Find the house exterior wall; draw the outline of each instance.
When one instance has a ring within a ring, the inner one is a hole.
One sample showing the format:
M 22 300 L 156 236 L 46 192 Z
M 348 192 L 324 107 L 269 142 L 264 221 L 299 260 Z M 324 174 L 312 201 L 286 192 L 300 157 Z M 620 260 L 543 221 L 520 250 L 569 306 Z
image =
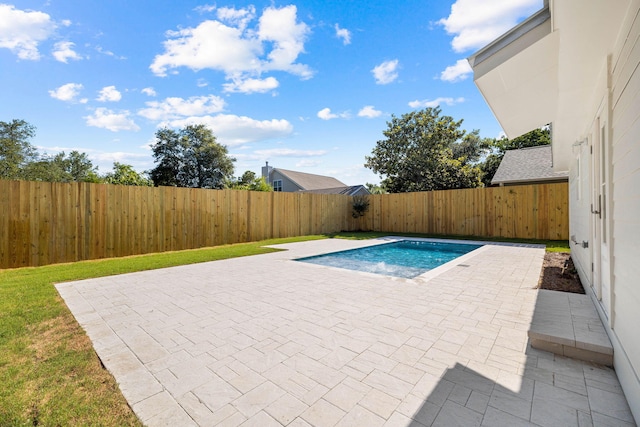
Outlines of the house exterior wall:
M 362 186 L 351 196 L 364 196 L 372 194 L 365 188 L 367 187 Z
M 587 289 L 593 285 L 591 270 L 591 255 L 593 242 L 591 240 L 591 206 L 592 196 L 590 188 L 591 182 L 591 143 L 587 137 L 574 146 L 576 156 L 573 163 L 570 167 L 569 186 L 569 210 L 571 254 L 575 265 L 580 275 L 583 286 Z M 590 246 L 584 247 L 583 242 Z
M 615 355 L 619 367 L 618 372 L 636 419 L 640 421 L 640 334 L 637 329 L 640 323 L 640 116 L 640 9 L 636 1 L 635 9 L 628 22 L 629 30 L 612 59 L 610 136 L 611 194 L 610 202 L 612 243 L 612 294 L 613 310 L 610 320 L 618 346 Z
M 272 170 L 269 178 L 268 183 L 273 186 L 273 181 L 282 180 L 282 192 L 296 192 L 303 189 L 301 187 L 294 183 L 287 177 L 282 174 L 276 169 Z
M 576 135 L 577 144 L 573 147 L 574 157 L 570 172 L 570 234 L 578 243 L 589 241 L 588 249 L 572 242 L 572 255 L 585 289 L 593 297 L 614 347 L 614 366 L 636 419 L 640 419 L 640 334 L 637 329 L 640 324 L 640 79 L 640 4 L 634 2 L 623 25 L 623 30 L 614 50 L 607 58 L 602 58 L 603 70 L 594 88 L 593 105 L 593 122 L 588 124 L 582 135 Z M 608 277 L 609 287 L 599 300 L 594 285 L 596 281 L 591 264 L 599 255 L 594 245 L 597 237 L 594 233 L 594 222 L 598 217 L 591 213 L 592 205 L 597 207 L 596 177 L 599 172 L 592 160 L 603 122 L 605 124 L 605 156 L 609 169 L 607 175 L 607 196 L 603 205 L 606 217 L 610 271 Z

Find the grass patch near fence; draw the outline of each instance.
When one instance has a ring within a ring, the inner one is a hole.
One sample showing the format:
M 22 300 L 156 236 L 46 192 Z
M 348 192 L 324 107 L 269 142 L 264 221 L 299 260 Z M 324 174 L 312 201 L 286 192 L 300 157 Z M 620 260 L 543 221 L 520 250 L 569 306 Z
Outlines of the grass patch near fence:
M 334 234 L 297 237 L 174 252 L 7 270 L 0 270 L 0 426 L 29 425 L 61 425 L 140 426 L 141 424 L 128 406 L 114 379 L 101 365 L 88 338 L 60 297 L 53 285 L 57 283 L 216 260 L 267 253 L 278 250 L 263 246 L 327 238 L 367 239 L 393 235 L 413 237 L 463 238 L 456 236 L 443 236 L 391 233 L 358 232 L 343 232 Z M 548 251 L 569 252 L 568 242 L 551 241 L 481 238 L 485 240 L 546 244 Z
M 183 251 L 17 269 L 0 270 L 0 426 L 32 425 L 63 426 L 81 425 L 118 426 L 137 426 L 141 424 L 128 406 L 114 379 L 101 365 L 88 338 L 56 291 L 54 283 L 84 279 L 266 253 L 278 250 L 263 246 L 326 238 L 326 236 L 304 236 Z

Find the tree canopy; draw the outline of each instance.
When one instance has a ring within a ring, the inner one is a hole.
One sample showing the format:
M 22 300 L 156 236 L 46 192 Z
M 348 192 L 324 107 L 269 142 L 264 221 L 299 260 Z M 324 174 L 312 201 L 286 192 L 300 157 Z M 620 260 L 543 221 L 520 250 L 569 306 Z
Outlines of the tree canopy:
M 258 177 L 255 172 L 247 170 L 243 174 L 243 175 L 236 180 L 230 183 L 229 187 L 233 189 L 240 190 L 259 191 L 268 192 L 273 191 L 273 188 L 269 185 L 264 177 Z
M 152 181 L 134 170 L 132 166 L 118 162 L 114 162 L 113 168 L 112 172 L 106 173 L 103 178 L 104 182 L 110 184 L 140 186 L 149 186 L 153 185 Z
M 22 179 L 51 182 L 101 182 L 101 178 L 98 176 L 97 169 L 88 157 L 86 153 L 81 153 L 77 151 L 71 151 L 68 156 L 63 152 L 50 156 L 45 155 L 41 156 L 24 166 L 21 175 Z
M 23 179 L 23 169 L 31 162 L 37 159 L 37 150 L 30 144 L 30 139 L 35 136 L 35 127 L 23 120 L 17 120 L 15 119 L 10 122 L 0 121 L 0 179 Z
M 152 185 L 149 180 L 135 171 L 132 166 L 115 162 L 114 171 L 103 176 L 98 175 L 98 168 L 93 165 L 87 154 L 74 150 L 68 154 L 61 152 L 54 155 L 40 154 L 30 141 L 35 135 L 35 127 L 23 120 L 14 120 L 10 122 L 0 121 L 0 179 L 25 180 L 51 182 L 87 182 L 98 183 L 102 182 L 129 185 Z
M 442 116 L 440 108 L 428 108 L 404 114 L 400 117 L 393 116 L 383 134 L 387 138 L 377 142 L 371 156 L 367 156 L 365 166 L 384 177 L 381 185 L 390 193 L 478 187 L 482 185 L 482 171 L 477 163 L 490 146 L 489 140 L 480 138 L 478 130 L 467 134 L 461 127 L 462 120 L 456 121 L 451 116 Z
M 154 185 L 220 189 L 224 188 L 226 184 L 232 177 L 235 159 L 229 156 L 226 146 L 219 144 L 211 131 L 203 125 L 189 125 L 184 128 L 176 131 L 168 128 L 161 129 L 156 132 L 156 142 L 152 149 L 156 165 L 150 172 Z

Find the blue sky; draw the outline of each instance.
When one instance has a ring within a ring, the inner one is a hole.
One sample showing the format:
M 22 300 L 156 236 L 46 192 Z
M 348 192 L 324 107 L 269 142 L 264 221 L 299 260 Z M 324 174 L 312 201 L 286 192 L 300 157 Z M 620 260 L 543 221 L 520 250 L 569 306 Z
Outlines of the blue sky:
M 465 58 L 543 6 L 542 0 L 372 1 L 305 0 L 296 2 L 248 1 L 207 3 L 189 0 L 26 1 L 0 4 L 0 120 L 23 119 L 37 127 L 37 137 L 32 141 L 42 153 L 77 150 L 87 153 L 102 174 L 110 170 L 114 161 L 130 164 L 141 172 L 154 166 L 150 148 L 156 131 L 162 126 L 181 127 L 193 123 L 205 123 L 236 159 L 236 177 L 249 170 L 259 173 L 266 160 L 275 167 L 333 176 L 351 185 L 381 180 L 363 165 L 392 116 L 439 104 L 444 114 L 464 120 L 463 129 L 479 129 L 482 136 L 497 137 L 502 130 L 474 84 Z

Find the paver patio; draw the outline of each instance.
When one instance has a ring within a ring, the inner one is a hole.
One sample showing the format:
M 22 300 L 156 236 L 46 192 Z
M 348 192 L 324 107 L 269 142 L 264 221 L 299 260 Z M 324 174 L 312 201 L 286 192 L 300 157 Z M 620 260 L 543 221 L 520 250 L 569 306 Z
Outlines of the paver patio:
M 545 250 L 531 246 L 486 245 L 427 279 L 406 280 L 297 262 L 293 258 L 374 244 L 370 242 L 330 239 L 283 245 L 289 251 L 61 284 L 56 287 L 91 339 L 99 357 L 115 377 L 127 401 L 145 425 L 298 426 L 517 426 L 521 425 L 564 426 L 635 425 L 614 370 L 598 365 L 574 360 L 530 348 L 526 335 L 537 304 L 537 284 Z

